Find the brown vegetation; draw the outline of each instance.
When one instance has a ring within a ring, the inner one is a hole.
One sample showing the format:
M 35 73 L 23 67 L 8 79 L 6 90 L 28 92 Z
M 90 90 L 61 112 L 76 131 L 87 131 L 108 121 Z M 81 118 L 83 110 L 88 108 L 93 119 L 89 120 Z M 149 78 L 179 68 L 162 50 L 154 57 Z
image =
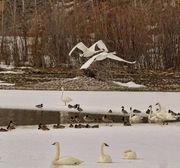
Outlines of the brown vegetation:
M 51 0 L 37 0 L 33 1 L 15 0 L 7 0 L 5 1 L 1 0 L 4 5 L 1 9 L 1 21 L 0 62 L 4 62 L 8 64 L 13 61 L 16 66 L 29 65 L 42 68 L 50 67 L 69 66 L 73 65 L 78 63 L 78 56 L 69 57 L 68 53 L 75 44 L 81 41 L 89 46 L 101 38 L 110 50 L 117 51 L 118 55 L 128 60 L 132 61 L 137 60 L 137 64 L 130 67 L 134 69 L 148 69 L 161 70 L 170 68 L 179 70 L 180 66 L 180 6 L 179 1 L 171 0 L 163 1 L 157 0 L 155 1 L 151 0 L 141 1 L 137 0 L 131 1 L 109 0 L 97 1 L 89 1 L 73 0 L 69 1 Z M 122 65 L 112 61 L 110 64 Z M 47 57 L 51 61 L 47 65 Z

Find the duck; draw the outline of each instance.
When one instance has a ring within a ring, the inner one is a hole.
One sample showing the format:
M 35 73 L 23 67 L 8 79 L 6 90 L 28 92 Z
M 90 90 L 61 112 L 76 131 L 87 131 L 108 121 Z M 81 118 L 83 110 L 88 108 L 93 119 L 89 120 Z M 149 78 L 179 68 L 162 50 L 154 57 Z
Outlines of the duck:
M 89 67 L 93 62 L 100 61 L 107 59 L 107 58 L 112 59 L 118 61 L 124 62 L 130 64 L 135 64 L 136 62 L 135 60 L 134 62 L 126 61 L 126 60 L 119 57 L 115 55 L 116 53 L 117 52 L 112 52 L 106 53 L 108 52 L 101 52 L 103 53 L 96 54 L 96 55 L 92 57 L 83 64 L 80 68 L 82 71 L 82 69 L 86 69 L 89 68 Z
M 78 159 L 74 157 L 70 156 L 61 157 L 60 152 L 60 144 L 59 142 L 55 142 L 51 145 L 55 145 L 56 149 L 56 154 L 54 160 L 51 162 L 55 165 L 78 165 L 84 162 L 84 161 Z
M 88 116 L 90 115 L 85 115 L 83 118 L 84 121 L 88 123 L 95 121 L 94 120 L 94 118 L 90 117 Z
M 127 151 L 126 149 L 123 153 L 123 159 L 132 160 L 137 159 L 137 155 L 136 152 L 133 151 L 129 149 Z
M 42 108 L 43 106 L 43 104 L 38 104 L 34 106 L 37 108 Z
M 82 42 L 80 42 L 73 47 L 69 53 L 69 55 L 70 57 L 72 53 L 77 47 L 80 51 L 81 49 L 82 54 L 79 54 L 80 57 L 85 57 L 87 58 L 93 56 L 95 54 L 103 52 L 108 52 L 108 50 L 106 46 L 102 40 L 99 40 L 96 42 L 90 47 L 89 48 L 85 46 L 86 45 Z M 96 50 L 96 48 L 97 47 L 100 49 Z
M 66 127 L 63 125 L 57 124 L 52 126 L 54 127 L 52 128 L 58 129 L 58 128 L 62 129 Z
M 108 115 L 104 115 L 102 118 L 102 122 L 103 121 L 106 123 L 113 123 L 113 120 L 110 118 L 106 116 Z
M 110 146 L 106 143 L 102 143 L 100 146 L 100 155 L 97 161 L 97 163 L 112 163 L 112 159 L 111 156 L 104 153 L 104 147 L 108 147 Z
M 40 123 L 38 126 L 38 129 L 46 131 L 46 130 L 50 130 L 47 126 Z
M 69 96 L 64 96 L 64 87 L 61 87 L 62 92 L 61 95 L 61 101 L 64 102 L 65 107 L 67 102 L 68 103 L 72 101 L 72 98 L 68 97 Z
M 121 112 L 124 114 L 128 114 L 128 113 L 124 108 L 124 106 L 121 107 Z

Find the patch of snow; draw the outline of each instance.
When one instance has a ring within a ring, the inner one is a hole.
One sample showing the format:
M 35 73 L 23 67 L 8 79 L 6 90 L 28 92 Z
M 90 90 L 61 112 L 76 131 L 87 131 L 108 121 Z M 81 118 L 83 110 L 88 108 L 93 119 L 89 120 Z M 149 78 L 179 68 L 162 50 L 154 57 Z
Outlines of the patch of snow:
M 0 81 L 0 85 L 3 86 L 14 86 L 16 84 L 11 83 L 7 83 L 3 81 Z
M 0 68 L 8 70 L 14 69 L 14 66 L 12 65 L 6 65 L 1 63 L 0 66 Z
M 114 81 L 113 82 L 113 83 L 124 87 L 133 88 L 138 88 L 147 87 L 145 85 L 137 84 L 136 83 L 132 81 L 125 83 Z
M 0 74 L 23 74 L 25 72 L 21 71 L 0 71 Z

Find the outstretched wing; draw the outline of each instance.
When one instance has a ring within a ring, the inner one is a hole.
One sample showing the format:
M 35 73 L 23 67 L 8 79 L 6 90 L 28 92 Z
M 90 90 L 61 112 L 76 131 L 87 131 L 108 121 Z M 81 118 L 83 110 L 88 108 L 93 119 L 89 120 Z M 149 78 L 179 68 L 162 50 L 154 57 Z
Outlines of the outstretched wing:
M 87 69 L 93 62 L 94 60 L 95 62 L 96 57 L 100 56 L 98 55 L 96 55 L 92 57 L 82 65 L 80 69 Z
M 84 52 L 88 49 L 87 48 L 82 42 L 79 42 L 78 44 L 73 47 L 69 53 L 69 55 L 70 57 L 72 53 L 76 48 L 80 49 L 83 53 Z
M 95 51 L 95 47 L 97 46 L 100 50 L 104 50 L 104 51 L 108 52 L 108 50 L 106 46 L 102 40 L 100 40 L 98 41 L 92 45 L 89 49 Z
M 117 56 L 111 53 L 108 53 L 107 56 L 107 58 L 113 59 L 118 61 L 125 62 L 131 64 L 135 64 L 136 62 L 137 61 L 132 62 L 128 61 Z

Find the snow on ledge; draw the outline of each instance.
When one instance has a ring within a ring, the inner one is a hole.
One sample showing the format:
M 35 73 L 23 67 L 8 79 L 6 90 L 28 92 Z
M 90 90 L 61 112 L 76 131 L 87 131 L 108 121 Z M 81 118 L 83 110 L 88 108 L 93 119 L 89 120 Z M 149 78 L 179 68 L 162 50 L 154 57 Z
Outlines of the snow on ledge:
M 113 81 L 113 83 L 124 87 L 133 88 L 138 88 L 147 87 L 145 85 L 137 84 L 136 83 L 132 81 L 125 83 Z
M 12 83 L 5 83 L 4 81 L 0 81 L 0 85 L 3 86 L 14 86 L 16 84 Z
M 23 74 L 25 72 L 21 71 L 0 71 L 0 74 Z

